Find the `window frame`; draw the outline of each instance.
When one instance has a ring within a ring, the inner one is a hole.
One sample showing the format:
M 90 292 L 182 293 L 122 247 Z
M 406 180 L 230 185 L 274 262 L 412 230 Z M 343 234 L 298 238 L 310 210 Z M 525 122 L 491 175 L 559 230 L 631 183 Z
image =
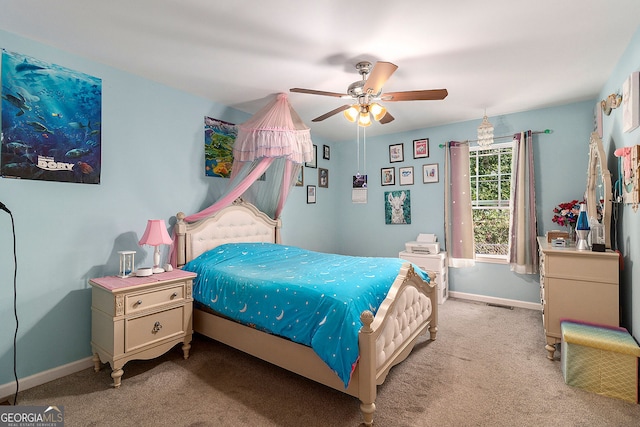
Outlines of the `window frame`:
M 482 151 L 509 148 L 511 151 L 511 155 L 513 155 L 514 141 L 500 143 L 495 143 L 488 147 L 484 147 L 477 145 L 469 146 L 470 165 L 469 178 L 471 184 L 473 176 L 475 177 L 476 187 L 476 196 L 471 201 L 471 207 L 472 211 L 479 209 L 496 209 L 510 211 L 511 207 L 511 195 L 507 194 L 503 199 L 501 192 L 501 188 L 502 176 L 507 174 L 498 173 L 498 190 L 500 198 L 496 202 L 496 206 L 486 206 L 482 207 L 478 205 L 477 195 L 479 194 L 478 189 L 478 175 L 471 174 L 472 159 L 479 159 L 477 155 L 472 156 L 472 153 L 476 153 Z M 502 255 L 480 254 L 475 253 L 475 231 L 474 234 L 474 250 L 475 260 L 478 262 L 501 264 L 508 264 L 510 248 L 507 251 L 507 255 Z M 513 171 L 508 174 L 510 180 Z M 506 200 L 508 202 L 506 206 L 503 205 Z M 501 154 L 495 154 L 499 156 Z

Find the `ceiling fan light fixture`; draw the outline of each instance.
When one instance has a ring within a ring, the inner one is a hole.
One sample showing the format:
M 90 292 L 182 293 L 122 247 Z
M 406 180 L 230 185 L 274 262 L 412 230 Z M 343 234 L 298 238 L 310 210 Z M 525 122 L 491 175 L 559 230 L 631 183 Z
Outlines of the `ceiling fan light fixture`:
M 367 127 L 371 125 L 371 119 L 370 115 L 368 111 L 365 111 L 360 113 L 358 121 L 358 125 L 362 127 Z
M 359 110 L 356 105 L 352 105 L 352 106 L 345 110 L 344 111 L 344 115 L 347 120 L 353 123 L 354 122 L 358 119 L 359 111 Z
M 378 121 L 384 117 L 387 112 L 386 108 L 381 105 L 377 103 L 372 103 L 369 108 L 369 110 L 375 120 Z
M 483 147 L 487 147 L 494 143 L 494 126 L 488 121 L 488 117 L 485 114 L 477 132 L 478 135 L 477 144 Z

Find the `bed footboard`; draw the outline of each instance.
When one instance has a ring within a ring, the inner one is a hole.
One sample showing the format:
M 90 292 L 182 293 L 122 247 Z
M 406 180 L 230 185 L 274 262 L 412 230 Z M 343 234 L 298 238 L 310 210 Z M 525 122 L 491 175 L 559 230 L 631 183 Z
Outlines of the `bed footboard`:
M 406 359 L 414 347 L 418 337 L 429 330 L 431 340 L 435 340 L 437 332 L 437 286 L 435 282 L 435 273 L 429 271 L 430 283 L 423 281 L 410 264 L 406 263 L 375 316 L 369 311 L 362 312 L 361 319 L 363 326 L 359 334 L 360 357 L 359 361 L 361 410 L 366 425 L 372 425 L 375 403 L 377 385 L 382 384 L 391 368 Z

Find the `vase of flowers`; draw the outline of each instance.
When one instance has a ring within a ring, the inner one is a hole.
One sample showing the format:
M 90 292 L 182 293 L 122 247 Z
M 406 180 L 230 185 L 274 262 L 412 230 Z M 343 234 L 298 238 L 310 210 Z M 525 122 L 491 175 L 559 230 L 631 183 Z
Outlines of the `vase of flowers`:
M 569 230 L 569 239 L 571 242 L 575 241 L 575 230 L 576 224 L 580 210 L 580 204 L 578 200 L 574 200 L 565 203 L 561 203 L 553 209 L 554 215 L 551 221 L 561 226 L 566 226 Z

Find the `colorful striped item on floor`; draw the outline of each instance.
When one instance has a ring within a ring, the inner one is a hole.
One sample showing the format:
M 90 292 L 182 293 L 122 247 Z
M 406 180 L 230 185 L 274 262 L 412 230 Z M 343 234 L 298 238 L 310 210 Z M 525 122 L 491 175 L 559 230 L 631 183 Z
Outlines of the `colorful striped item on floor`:
M 563 375 L 566 384 L 599 394 L 628 401 L 634 403 L 638 403 L 638 357 L 640 357 L 640 347 L 626 329 L 599 325 L 565 319 L 561 320 L 562 342 L 561 354 Z

